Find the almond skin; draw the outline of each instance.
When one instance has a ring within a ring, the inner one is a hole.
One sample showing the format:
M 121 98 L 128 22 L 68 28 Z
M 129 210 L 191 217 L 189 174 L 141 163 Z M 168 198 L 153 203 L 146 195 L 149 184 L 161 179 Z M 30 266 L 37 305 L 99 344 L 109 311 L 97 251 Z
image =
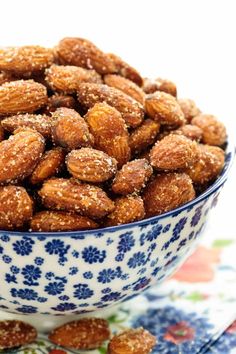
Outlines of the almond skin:
M 113 226 L 130 223 L 136 221 L 143 219 L 145 217 L 145 213 L 144 206 L 142 198 L 138 196 L 128 195 L 116 199 L 115 202 L 115 207 L 114 211 L 109 214 L 106 221 L 105 222 L 105 226 Z
M 55 329 L 49 334 L 49 338 L 54 344 L 73 349 L 82 350 L 98 349 L 104 342 L 110 338 L 110 331 L 108 322 L 104 319 L 96 318 L 83 318 L 76 321 L 70 322 L 59 327 Z
M 37 131 L 43 136 L 46 138 L 51 138 L 51 134 L 52 118 L 46 115 L 34 114 L 30 114 L 26 113 L 26 114 L 13 115 L 2 120 L 1 123 L 2 127 L 7 131 L 13 133 L 16 129 L 21 128 L 29 128 L 33 129 Z
M 125 78 L 126 78 L 132 81 L 139 86 L 142 86 L 143 80 L 139 72 L 134 68 L 124 61 L 118 56 L 114 54 L 110 53 L 106 55 L 112 60 L 112 61 L 116 67 L 118 74 Z
M 117 70 L 116 66 L 111 59 L 90 41 L 86 39 L 80 38 L 68 38 L 61 39 L 57 47 L 57 54 L 61 63 L 71 65 L 77 66 L 89 69 L 93 69 L 102 74 L 113 73 Z
M 150 152 L 150 161 L 152 166 L 158 169 L 165 170 L 174 170 L 188 167 L 195 162 L 198 156 L 197 151 L 197 146 L 196 142 L 192 141 L 184 136 L 180 135 L 169 134 L 169 135 L 165 137 L 161 140 L 157 142 Z
M 76 92 L 78 88 L 80 83 L 85 82 L 98 83 L 102 83 L 101 76 L 94 70 L 89 70 L 75 66 L 71 66 L 53 65 L 46 70 L 46 80 L 51 88 L 55 91 L 62 92 L 67 94 L 71 94 Z
M 0 230 L 13 230 L 21 228 L 27 223 L 28 223 L 31 218 L 33 214 L 33 204 L 32 200 L 25 189 L 26 188 L 15 186 L 4 186 L 0 188 Z
M 37 337 L 37 333 L 35 328 L 29 324 L 18 320 L 6 320 L 4 321 L 0 321 L 0 331 L 3 335 L 0 336 L 0 348 L 1 350 L 14 348 L 29 344 L 35 341 Z
M 8 82 L 16 80 L 16 79 L 11 73 L 7 72 L 0 72 L 0 85 L 5 84 L 3 83 Z
M 155 142 L 158 133 L 160 129 L 160 125 L 159 123 L 155 121 L 150 119 L 146 119 L 141 125 L 130 133 L 129 140 L 129 145 L 131 149 L 132 154 L 139 154 Z
M 192 119 L 196 116 L 200 114 L 202 114 L 201 113 L 200 109 L 196 106 L 196 104 L 193 100 L 189 99 L 178 99 L 178 102 L 180 106 L 182 111 L 183 111 L 185 118 L 188 123 L 191 123 Z
M 143 159 L 138 159 L 131 161 L 124 165 L 121 170 L 117 173 L 112 185 L 112 189 L 114 193 L 125 195 L 140 191 L 145 185 L 148 180 L 151 176 L 153 171 L 147 160 Z
M 157 175 L 147 186 L 144 190 L 143 194 L 143 198 L 146 214 L 147 217 L 156 216 L 174 209 L 190 201 L 195 198 L 195 192 L 193 187 L 191 178 L 187 174 L 183 173 L 164 173 L 166 174 Z
M 52 49 L 50 49 L 38 46 L 23 46 L 21 47 L 9 47 L 0 49 L 0 70 L 4 70 L 12 72 L 16 74 L 20 74 L 24 73 L 41 71 L 42 70 L 49 66 L 53 63 L 54 57 Z
M 126 94 L 130 96 L 141 104 L 143 105 L 145 100 L 145 94 L 141 88 L 133 82 L 132 81 L 121 76 L 112 74 L 107 74 L 109 75 L 105 75 L 104 80 L 105 84 L 112 87 L 116 88 L 120 90 Z
M 86 108 L 91 108 L 97 103 L 101 102 L 105 102 L 111 106 L 117 109 L 121 114 L 127 125 L 134 128 L 141 124 L 144 116 L 144 111 L 142 106 L 138 102 L 119 90 L 115 88 L 100 84 L 83 83 L 79 85 L 78 95 L 78 99 L 81 104 Z
M 93 137 L 90 133 L 87 125 L 85 121 L 75 110 L 63 107 L 56 109 L 56 111 L 51 115 L 54 120 L 52 127 L 52 137 L 55 144 L 63 147 L 70 150 L 82 147 L 91 146 L 93 143 Z
M 21 180 L 30 175 L 35 168 L 41 157 L 43 153 L 44 149 L 44 139 L 41 134 L 35 131 L 31 130 L 22 131 L 12 136 L 7 140 L 2 141 L 0 144 L 0 183 L 11 183 L 16 181 Z
M 201 141 L 203 133 L 202 129 L 197 126 L 191 125 L 192 124 L 187 124 L 182 126 L 176 130 L 172 131 L 172 134 L 178 134 L 183 135 L 188 138 L 192 140 L 194 140 L 198 142 Z
M 82 181 L 94 183 L 104 182 L 113 177 L 116 172 L 117 168 L 117 161 L 102 151 L 90 148 L 82 148 L 79 150 L 72 150 L 70 154 L 68 154 L 67 159 L 67 166 L 68 170 L 72 175 L 73 177 L 77 178 Z
M 71 180 L 60 178 L 53 178 L 45 181 L 39 193 L 43 203 L 46 208 L 57 210 L 74 211 L 85 216 L 93 218 L 101 218 L 112 211 L 114 209 L 114 205 L 113 201 L 109 199 L 105 192 L 100 188 L 87 184 L 82 184 L 75 180 L 69 179 Z
M 96 148 L 105 152 L 110 156 L 115 158 L 118 163 L 118 167 L 120 167 L 127 162 L 130 158 L 130 149 L 128 141 L 128 134 L 125 122 L 121 115 L 119 111 L 118 111 L 104 102 L 95 104 L 88 112 L 85 117 L 87 123 L 89 127 L 90 131 L 94 137 L 95 143 Z
M 29 179 L 30 184 L 36 184 L 41 183 L 45 180 L 51 177 L 55 176 L 63 169 L 65 160 L 65 152 L 62 148 L 58 147 L 53 149 L 46 152 L 45 153 L 42 157 L 32 174 Z
M 53 112 L 58 108 L 64 107 L 67 108 L 75 109 L 76 107 L 76 100 L 72 96 L 60 94 L 55 94 L 48 98 L 48 103 L 46 108 L 45 106 L 45 113 L 49 113 Z
M 226 134 L 226 129 L 223 123 L 222 123 L 214 116 L 212 115 L 202 114 L 197 116 L 192 119 L 191 124 L 197 126 L 202 129 L 203 133 L 202 138 L 202 142 L 209 145 L 220 146 L 224 144 L 226 140 L 227 135 Z
M 165 92 L 157 91 L 156 93 L 150 94 L 146 96 L 146 101 L 145 105 L 148 116 L 153 119 L 164 125 L 179 126 L 183 125 L 185 122 L 185 118 L 183 113 L 176 99 L 171 95 Z
M 82 230 L 93 229 L 98 227 L 97 223 L 87 217 L 79 215 L 74 213 L 59 211 L 42 211 L 35 214 L 32 218 L 30 225 L 30 231 L 37 232 L 52 232 L 71 231 Z
M 114 336 L 111 340 L 108 346 L 108 354 L 146 354 L 150 354 L 152 350 L 156 343 L 156 339 L 151 333 L 146 330 L 142 328 L 138 328 L 136 329 L 130 329 L 120 333 Z
M 17 81 L 7 82 L 0 86 L 0 115 L 6 115 L 18 113 L 31 113 L 37 110 L 43 106 L 47 103 L 47 92 L 46 87 L 32 80 L 19 80 Z
M 4 136 L 5 136 L 3 127 L 4 126 L 0 125 L 0 142 L 4 140 Z
M 172 81 L 164 79 L 158 78 L 154 80 L 153 80 L 146 78 L 145 77 L 143 84 L 143 88 L 142 86 L 143 91 L 147 94 L 153 93 L 157 91 L 162 91 L 167 93 L 175 97 L 177 97 L 177 90 L 176 86 Z
M 184 170 L 191 178 L 195 184 L 203 185 L 215 179 L 219 175 L 222 170 L 224 166 L 225 159 L 225 155 L 224 151 L 220 148 L 215 146 L 211 146 L 199 144 L 198 147 L 198 158 L 193 165 L 188 168 Z

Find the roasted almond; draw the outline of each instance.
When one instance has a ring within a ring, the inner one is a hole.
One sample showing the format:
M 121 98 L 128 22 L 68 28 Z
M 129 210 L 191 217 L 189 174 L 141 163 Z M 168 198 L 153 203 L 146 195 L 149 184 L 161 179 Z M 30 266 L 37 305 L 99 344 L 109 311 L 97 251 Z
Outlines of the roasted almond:
M 108 346 L 108 354 L 150 354 L 157 341 L 155 337 L 151 333 L 146 330 L 142 328 L 138 328 L 136 329 L 130 329 L 120 333 L 114 336 L 111 340 Z
M 55 94 L 48 98 L 48 99 L 47 107 L 45 107 L 45 112 L 48 113 L 54 112 L 57 108 L 65 107 L 68 108 L 75 109 L 76 107 L 77 102 L 76 101 L 72 96 L 60 94 Z
M 143 151 L 155 142 L 158 133 L 160 129 L 160 125 L 159 123 L 155 121 L 150 119 L 146 119 L 141 125 L 130 133 L 129 140 L 129 145 L 133 154 L 138 154 Z
M 37 131 L 46 138 L 51 138 L 51 134 L 52 118 L 46 115 L 35 114 L 31 114 L 25 113 L 27 114 L 20 114 L 11 116 L 6 118 L 1 121 L 1 124 L 4 129 L 9 132 L 14 132 L 16 129 L 21 128 L 29 128 L 33 129 Z
M 180 135 L 169 134 L 169 135 L 165 137 L 161 140 L 157 142 L 150 152 L 150 161 L 152 166 L 158 169 L 165 170 L 174 170 L 184 168 L 189 166 L 195 162 L 198 157 L 197 146 L 196 142 L 192 141 L 184 136 Z
M 37 333 L 35 328 L 29 324 L 18 320 L 7 320 L 3 321 L 0 321 L 0 350 L 15 348 L 20 346 L 29 344 L 36 340 L 37 336 Z
M 41 157 L 44 150 L 44 139 L 41 134 L 35 131 L 31 130 L 27 130 L 18 133 L 12 136 L 7 140 L 2 141 L 0 144 L 0 183 L 11 183 L 18 180 L 21 180 L 30 175 L 35 168 Z
M 85 117 L 87 123 L 89 127 L 90 131 L 94 137 L 95 143 L 96 148 L 105 152 L 110 156 L 116 159 L 119 167 L 126 163 L 130 158 L 130 149 L 128 141 L 128 134 L 125 122 L 120 113 L 114 108 L 105 103 L 96 103 L 88 112 Z
M 31 218 L 33 214 L 33 204 L 32 200 L 25 189 L 26 188 L 15 186 L 4 186 L 0 188 L 0 230 L 13 230 L 21 228 L 27 223 L 28 223 Z
M 24 46 L 20 47 L 8 47 L 0 49 L 0 70 L 4 70 L 19 74 L 31 72 L 40 71 L 51 65 L 53 63 L 54 57 L 52 49 L 45 48 L 40 46 Z
M 30 183 L 32 184 L 36 184 L 41 183 L 45 180 L 51 177 L 55 176 L 63 169 L 65 160 L 65 153 L 63 149 L 59 147 L 58 147 L 51 150 L 45 152 L 29 179 Z
M 3 83 L 8 82 L 16 80 L 12 74 L 8 72 L 0 72 L 0 85 L 5 84 Z
M 165 92 L 157 91 L 156 93 L 150 94 L 146 96 L 146 103 L 145 105 L 147 114 L 153 119 L 164 125 L 179 126 L 183 125 L 185 122 L 185 118 L 183 113 L 176 99 L 171 95 Z
M 115 88 L 100 84 L 84 83 L 79 85 L 78 96 L 78 100 L 85 108 L 89 108 L 94 107 L 95 103 L 104 102 L 117 109 L 121 114 L 127 125 L 134 128 L 141 124 L 144 116 L 144 111 L 142 105 L 132 98 L 119 90 Z
M 6 115 L 18 113 L 31 113 L 37 110 L 43 106 L 47 103 L 47 92 L 46 87 L 32 80 L 19 80 L 17 81 L 7 82 L 0 86 L 0 115 Z
M 136 221 L 143 219 L 145 217 L 145 213 L 144 206 L 142 198 L 138 196 L 128 195 L 116 199 L 115 202 L 115 207 L 114 211 L 109 214 L 105 222 L 105 226 L 112 226 L 130 223 Z
M 132 81 L 138 85 L 138 86 L 142 86 L 143 80 L 139 72 L 134 68 L 124 61 L 118 56 L 114 54 L 110 53 L 109 52 L 108 56 L 112 61 L 116 67 L 116 72 L 117 70 L 118 74 Z
M 93 137 L 89 131 L 87 124 L 85 121 L 75 110 L 63 107 L 56 109 L 56 111 L 52 113 L 52 117 L 54 120 L 52 127 L 52 137 L 55 144 L 63 147 L 70 150 L 82 147 L 91 146 L 93 143 Z
M 85 82 L 98 83 L 102 83 L 101 76 L 94 70 L 88 70 L 81 67 L 73 66 L 52 65 L 51 67 L 46 70 L 46 80 L 52 89 L 56 91 L 65 93 L 70 94 L 76 92 L 78 88 L 80 83 Z
M 193 118 L 201 113 L 200 109 L 196 106 L 196 104 L 193 100 L 189 99 L 178 99 L 178 102 L 184 114 L 185 118 L 188 123 L 192 123 L 191 122 Z
M 189 124 L 187 124 L 182 126 L 176 130 L 172 131 L 172 134 L 176 134 L 183 135 L 188 138 L 192 140 L 198 141 L 199 142 L 202 138 L 203 132 L 201 128 L 200 127 Z
M 116 88 L 120 90 L 126 94 L 130 96 L 141 104 L 143 105 L 145 100 L 145 94 L 141 88 L 136 84 L 130 80 L 123 77 L 119 75 L 109 74 L 104 76 L 104 80 L 105 84 L 112 87 Z
M 53 178 L 45 181 L 39 193 L 40 196 L 45 207 L 50 209 L 59 210 L 74 211 L 86 216 L 94 218 L 101 218 L 112 211 L 114 209 L 114 205 L 113 201 L 109 199 L 105 192 L 100 188 L 92 185 L 80 183 L 78 181 L 70 179 L 71 180 L 60 178 Z
M 73 150 L 67 157 L 67 167 L 72 176 L 80 180 L 88 182 L 96 183 L 103 182 L 113 177 L 116 172 L 117 168 L 117 161 L 102 151 L 90 148 L 82 148 L 79 150 Z
M 202 129 L 203 134 L 202 135 L 202 142 L 205 144 L 219 146 L 223 145 L 225 143 L 227 135 L 226 134 L 226 129 L 223 123 L 218 120 L 215 116 L 211 115 L 203 114 L 199 114 L 201 115 L 195 116 L 190 123 Z
M 142 88 L 144 92 L 148 94 L 153 93 L 157 91 L 162 91 L 167 93 L 175 97 L 177 96 L 177 90 L 176 86 L 172 81 L 164 79 L 158 78 L 154 80 L 153 80 L 146 78 L 145 78 L 143 82 L 143 84 Z
M 145 188 L 146 183 L 151 176 L 153 171 L 147 160 L 143 159 L 137 159 L 132 161 L 131 161 L 124 165 L 120 171 L 118 171 L 112 185 L 112 189 L 114 193 L 125 195 L 140 191 L 144 186 Z
M 80 38 L 69 38 L 69 37 L 61 40 L 58 45 L 57 50 L 58 57 L 62 64 L 66 64 L 73 65 L 89 69 L 93 69 L 102 74 L 113 73 L 117 70 L 116 66 L 111 59 L 90 41 L 86 39 Z
M 71 322 L 65 324 L 55 329 L 49 334 L 49 338 L 54 344 L 73 349 L 82 350 L 86 350 L 95 349 L 99 348 L 102 344 L 110 338 L 110 333 L 109 326 L 108 322 L 104 319 L 96 318 L 84 318 Z
M 143 199 L 146 213 L 147 217 L 156 216 L 174 209 L 190 201 L 195 198 L 195 192 L 193 187 L 191 178 L 187 174 L 183 173 L 164 173 L 156 176 L 147 186 L 144 190 L 143 195 Z
M 42 211 L 35 214 L 32 218 L 30 225 L 30 231 L 37 232 L 52 232 L 71 231 L 84 230 L 97 228 L 98 224 L 92 220 L 87 217 L 79 215 L 75 213 L 59 211 Z

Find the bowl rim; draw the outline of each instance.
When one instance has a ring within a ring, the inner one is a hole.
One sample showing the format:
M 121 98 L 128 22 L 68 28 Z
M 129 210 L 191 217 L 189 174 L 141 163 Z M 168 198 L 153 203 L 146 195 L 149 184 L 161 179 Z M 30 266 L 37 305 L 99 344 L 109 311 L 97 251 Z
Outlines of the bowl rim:
M 56 232 L 42 232 L 16 231 L 0 230 L 0 234 L 4 234 L 14 236 L 39 237 L 68 237 L 91 236 L 95 236 L 99 233 L 103 233 L 107 232 L 112 233 L 120 230 L 129 229 L 135 227 L 153 223 L 172 215 L 177 214 L 195 205 L 203 200 L 207 198 L 222 186 L 225 182 L 228 176 L 230 170 L 233 164 L 236 151 L 235 146 L 233 142 L 234 140 L 230 133 L 228 134 L 227 145 L 225 152 L 229 160 L 225 162 L 223 172 L 211 186 L 207 188 L 205 192 L 201 194 L 196 198 L 189 202 L 179 207 L 165 213 L 155 216 L 131 223 L 108 227 L 88 230 Z

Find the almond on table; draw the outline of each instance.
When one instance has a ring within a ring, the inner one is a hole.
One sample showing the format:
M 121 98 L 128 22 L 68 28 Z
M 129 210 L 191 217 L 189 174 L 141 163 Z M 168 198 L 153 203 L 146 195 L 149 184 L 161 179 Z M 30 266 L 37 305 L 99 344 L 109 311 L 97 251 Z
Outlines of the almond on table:
M 49 335 L 49 339 L 54 343 L 61 346 L 71 348 L 71 349 L 86 350 L 96 349 L 100 347 L 104 342 L 110 338 L 110 331 L 108 322 L 104 319 L 92 317 L 93 318 L 83 318 L 76 321 L 70 322 L 63 325 L 53 330 Z
M 29 324 L 22 321 L 16 320 L 6 320 L 4 321 L 0 321 L 0 350 L 15 348 L 20 346 L 29 344 L 36 340 L 37 336 L 37 332 L 35 328 Z
M 215 116 L 211 115 L 203 114 L 199 114 L 201 115 L 196 116 L 192 119 L 191 124 L 195 125 L 202 129 L 203 133 L 202 136 L 202 140 L 204 144 L 212 145 L 217 146 L 221 146 L 225 143 L 227 135 L 226 134 L 226 129 L 223 123 L 220 122 Z

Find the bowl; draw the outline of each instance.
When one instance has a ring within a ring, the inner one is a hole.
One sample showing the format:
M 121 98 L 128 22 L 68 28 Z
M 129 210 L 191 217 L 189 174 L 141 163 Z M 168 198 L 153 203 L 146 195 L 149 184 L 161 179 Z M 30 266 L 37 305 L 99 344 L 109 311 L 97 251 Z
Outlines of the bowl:
M 115 305 L 128 300 L 136 296 L 153 285 L 160 283 L 170 277 L 194 250 L 203 230 L 211 209 L 216 205 L 219 194 L 226 180 L 234 155 L 233 146 L 229 143 L 226 152 L 226 160 L 224 168 L 221 174 L 212 186 L 194 200 L 174 210 L 158 216 L 129 224 L 101 229 L 87 231 L 46 233 L 12 232 L 0 231 L 0 311 L 21 315 L 69 316 L 92 313 Z

